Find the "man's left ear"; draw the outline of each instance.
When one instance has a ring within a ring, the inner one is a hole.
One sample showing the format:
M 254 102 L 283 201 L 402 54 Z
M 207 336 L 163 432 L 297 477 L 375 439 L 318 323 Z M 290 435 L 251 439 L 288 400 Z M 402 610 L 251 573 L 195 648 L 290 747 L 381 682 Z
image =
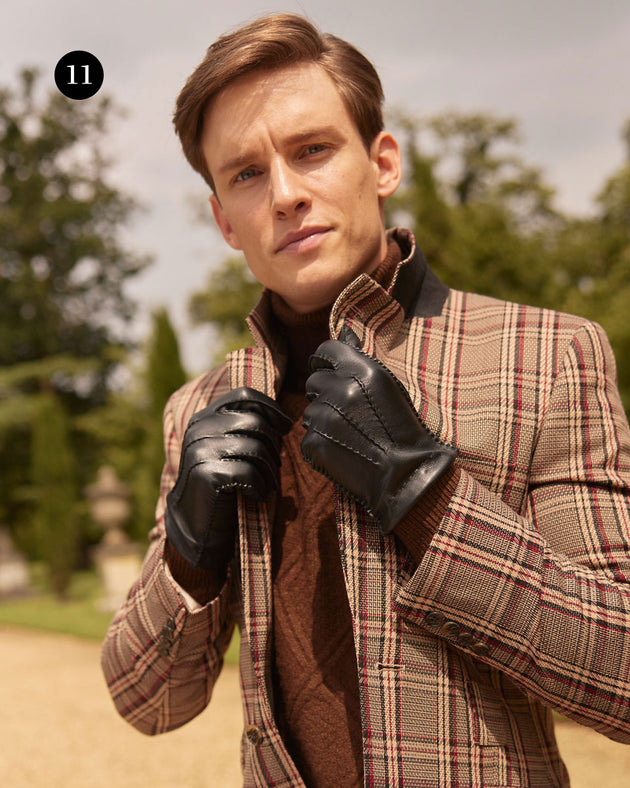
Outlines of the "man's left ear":
M 377 189 L 379 197 L 383 199 L 392 195 L 400 185 L 402 174 L 400 149 L 396 140 L 391 134 L 382 130 L 373 140 L 370 151 L 371 158 L 377 170 Z

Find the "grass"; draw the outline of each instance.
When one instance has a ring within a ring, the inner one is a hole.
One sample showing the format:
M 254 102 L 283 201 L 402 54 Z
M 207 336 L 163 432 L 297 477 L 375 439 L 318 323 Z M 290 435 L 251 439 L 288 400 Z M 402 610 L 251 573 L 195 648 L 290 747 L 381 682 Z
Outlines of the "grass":
M 51 592 L 47 591 L 42 567 L 36 564 L 31 567 L 32 593 L 27 596 L 0 600 L 0 625 L 22 627 L 70 635 L 95 640 L 102 641 L 113 616 L 112 612 L 103 612 L 99 607 L 101 589 L 98 577 L 93 571 L 83 571 L 74 573 L 66 601 L 59 601 Z M 232 639 L 225 658 L 226 664 L 238 664 L 239 637 L 237 631 Z
M 100 595 L 99 581 L 95 573 L 87 571 L 78 572 L 74 575 L 65 601 L 60 601 L 50 592 L 46 590 L 41 567 L 34 565 L 32 569 L 32 593 L 27 596 L 0 600 L 0 624 L 31 628 L 78 636 L 85 638 L 102 640 L 112 617 L 112 613 L 101 611 L 98 606 Z

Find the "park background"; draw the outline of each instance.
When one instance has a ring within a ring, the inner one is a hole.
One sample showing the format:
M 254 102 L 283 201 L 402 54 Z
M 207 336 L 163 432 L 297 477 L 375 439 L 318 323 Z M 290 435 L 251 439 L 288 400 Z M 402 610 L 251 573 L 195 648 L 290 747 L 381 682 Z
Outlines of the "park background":
M 0 600 L 0 623 L 52 629 L 89 639 L 79 648 L 95 649 L 111 615 L 99 609 L 100 590 L 92 558 L 103 533 L 94 522 L 85 492 L 103 465 L 111 466 L 130 489 L 132 510 L 125 527 L 130 539 L 143 546 L 151 524 L 162 457 L 160 421 L 165 399 L 174 388 L 220 359 L 227 349 L 247 341 L 240 326 L 258 291 L 240 258 L 231 256 L 212 224 L 205 184 L 186 164 L 170 122 L 176 94 L 213 39 L 226 30 L 269 10 L 295 11 L 358 46 L 376 64 L 385 88 L 388 123 L 402 144 L 408 178 L 389 208 L 389 220 L 412 226 L 432 266 L 450 286 L 583 314 L 603 324 L 615 349 L 626 410 L 630 409 L 630 130 L 627 55 L 630 38 L 630 9 L 624 1 L 564 0 L 524 3 L 401 0 L 385 5 L 374 2 L 228 3 L 166 0 L 148 1 L 9 0 L 3 4 L 0 46 L 0 519 L 32 570 L 28 598 Z M 95 97 L 79 103 L 63 98 L 55 88 L 52 72 L 61 55 L 78 48 L 95 54 L 104 66 L 104 85 Z M 26 643 L 28 658 L 17 658 L 18 629 L 2 629 L 0 641 L 17 665 L 47 665 L 45 639 Z M 0 755 L 14 766 L 35 762 L 44 738 L 12 722 L 12 733 L 30 732 L 32 758 L 23 758 L 19 744 Z M 41 711 L 42 697 L 26 683 L 20 708 Z M 102 772 L 95 784 L 135 785 L 132 765 L 111 783 Z M 152 749 L 158 768 L 167 756 L 159 744 Z M 226 785 L 205 774 L 194 785 Z M 68 655 L 65 641 L 48 646 L 53 653 Z M 109 706 L 96 715 L 107 732 Z M 113 764 L 104 748 L 94 764 Z M 80 775 L 57 784 L 88 785 Z M 8 669 L 0 682 L 16 686 Z M 603 778 L 610 762 L 597 762 Z

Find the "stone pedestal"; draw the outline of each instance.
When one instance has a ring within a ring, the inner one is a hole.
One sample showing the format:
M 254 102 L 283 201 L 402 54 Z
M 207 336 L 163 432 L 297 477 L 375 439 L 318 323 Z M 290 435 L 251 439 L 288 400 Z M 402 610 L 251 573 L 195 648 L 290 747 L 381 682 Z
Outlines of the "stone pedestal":
M 93 558 L 100 577 L 103 589 L 103 595 L 100 605 L 103 610 L 115 611 L 125 599 L 130 588 L 139 575 L 141 564 L 141 550 L 139 545 L 132 543 L 121 528 L 129 516 L 131 491 L 128 485 L 119 480 L 113 468 L 105 466 L 99 469 L 96 483 L 87 487 L 85 493 L 90 503 L 93 520 L 104 529 L 104 537 L 94 551 Z
M 27 561 L 14 547 L 8 528 L 0 526 L 0 597 L 30 593 L 30 575 Z
M 125 544 L 113 545 L 102 544 L 95 548 L 93 557 L 100 578 L 103 591 L 99 606 L 103 611 L 112 612 L 117 610 L 124 601 L 130 588 L 139 577 L 141 565 L 141 552 L 139 546 L 130 542 Z

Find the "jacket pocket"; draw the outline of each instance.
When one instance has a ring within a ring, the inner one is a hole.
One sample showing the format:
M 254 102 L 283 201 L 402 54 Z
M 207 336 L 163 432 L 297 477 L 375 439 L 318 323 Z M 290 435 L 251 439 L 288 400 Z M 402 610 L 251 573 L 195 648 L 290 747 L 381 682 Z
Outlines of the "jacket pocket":
M 471 676 L 463 664 L 464 682 L 472 741 L 471 753 L 473 761 L 471 771 L 474 780 L 473 785 L 482 788 L 521 788 L 521 780 L 507 711 L 504 704 L 491 683 L 489 670 L 484 666 L 474 667 L 475 679 Z

